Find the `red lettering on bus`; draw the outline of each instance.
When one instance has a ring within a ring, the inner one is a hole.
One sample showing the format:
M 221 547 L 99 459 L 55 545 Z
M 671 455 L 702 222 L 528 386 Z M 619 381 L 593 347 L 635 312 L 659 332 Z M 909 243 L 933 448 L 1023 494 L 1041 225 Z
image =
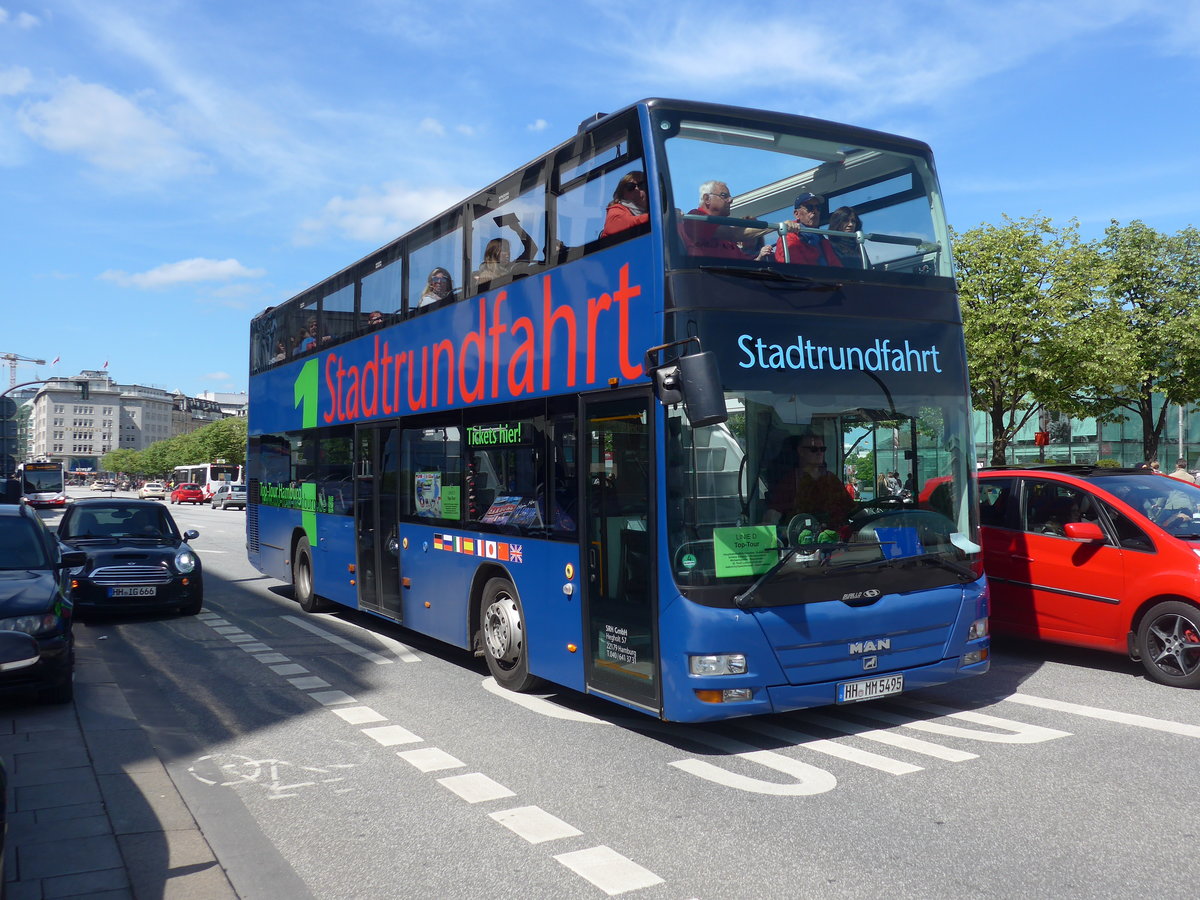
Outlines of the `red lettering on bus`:
M 526 336 L 512 353 L 509 362 L 507 384 L 510 396 L 516 397 L 523 393 L 532 393 L 534 389 L 534 375 L 536 360 L 536 333 L 533 322 L 527 317 L 521 317 L 514 322 L 511 329 L 512 334 L 515 338 L 519 330 L 525 332 Z M 522 363 L 524 367 L 524 375 L 519 378 L 515 378 L 517 367 Z
M 509 329 L 499 321 L 499 312 L 501 304 L 507 299 L 507 292 L 502 290 L 497 295 L 494 302 L 492 316 L 493 323 L 489 329 L 488 333 L 492 340 L 491 345 L 492 365 L 491 398 L 499 398 L 499 371 L 500 365 L 499 336 Z
M 337 354 L 330 353 L 326 359 L 325 370 L 325 376 L 326 384 L 330 394 L 331 400 L 330 408 L 322 414 L 324 421 L 329 424 L 339 417 L 340 409 L 340 395 L 333 374 L 333 370 L 338 360 Z
M 472 403 L 485 398 L 484 382 L 486 359 L 486 299 L 479 298 L 479 328 L 477 332 L 470 330 L 464 338 L 459 351 L 458 374 L 460 395 L 464 403 Z M 475 348 L 475 352 L 478 358 L 478 374 L 474 390 L 470 389 L 466 382 L 466 369 L 471 346 Z
M 374 355 L 373 359 L 364 364 L 362 372 L 362 384 L 360 396 L 363 417 L 373 417 L 378 414 L 379 396 L 379 339 L 377 335 L 374 340 Z M 368 396 L 367 383 L 369 378 L 371 385 L 371 391 Z
M 619 279 L 619 286 L 612 298 L 620 305 L 619 332 L 618 343 L 620 348 L 618 358 L 622 375 L 630 381 L 643 375 L 642 364 L 629 362 L 629 301 L 641 295 L 640 285 L 629 286 L 629 265 L 625 264 L 620 270 Z
M 543 276 L 543 314 L 542 391 L 548 391 L 551 383 L 552 341 L 555 323 L 561 319 L 566 323 L 568 344 L 566 356 L 567 368 L 566 387 L 574 387 L 576 382 L 575 359 L 577 350 L 576 329 L 576 321 L 574 309 L 567 305 L 553 308 L 551 280 L 550 276 Z
M 388 371 L 391 366 L 392 359 L 388 351 L 388 343 L 385 341 L 383 345 L 383 354 L 381 358 L 381 370 L 380 381 L 382 396 L 382 407 L 384 415 L 388 415 L 398 411 L 398 407 L 394 410 L 389 402 L 388 391 L 388 384 L 389 382 Z M 378 357 L 378 346 L 377 346 L 376 353 Z M 378 343 L 378 338 L 376 338 L 376 346 Z
M 427 385 L 426 378 L 429 348 L 422 346 L 421 351 L 422 358 L 421 369 L 421 390 L 419 400 L 413 398 L 413 389 L 414 362 L 415 355 L 411 350 L 406 354 L 408 358 L 408 391 L 409 411 L 415 411 L 425 409 L 427 402 Z

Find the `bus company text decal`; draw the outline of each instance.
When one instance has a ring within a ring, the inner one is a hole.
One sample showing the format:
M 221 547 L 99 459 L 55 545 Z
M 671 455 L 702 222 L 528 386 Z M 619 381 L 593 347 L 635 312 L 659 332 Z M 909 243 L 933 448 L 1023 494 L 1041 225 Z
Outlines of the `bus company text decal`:
M 321 395 L 320 424 L 342 423 L 382 415 L 402 415 L 462 403 L 513 399 L 551 390 L 553 374 L 566 372 L 561 386 L 572 389 L 605 383 L 615 375 L 630 381 L 643 375 L 642 365 L 630 358 L 630 303 L 643 292 L 639 284 L 630 284 L 629 264 L 621 266 L 615 289 L 575 304 L 555 302 L 551 276 L 541 277 L 541 303 L 525 304 L 530 314 L 510 314 L 508 289 L 477 299 L 478 325 L 461 334 L 409 348 L 393 347 L 390 332 L 321 355 L 320 382 L 315 368 L 305 367 L 296 385 L 297 405 L 312 403 Z M 603 333 L 615 334 L 615 346 L 602 338 Z M 552 352 L 564 340 L 565 352 Z M 585 371 L 577 373 L 577 358 Z
M 875 372 L 916 373 L 942 373 L 938 348 L 935 344 L 925 348 L 911 346 L 909 341 L 894 345 L 890 339 L 877 338 L 868 346 L 840 346 L 817 344 L 798 335 L 793 343 L 785 345 L 767 342 L 751 334 L 743 334 L 738 337 L 738 345 L 745 359 L 737 364 L 740 368 L 830 370 L 855 370 Z

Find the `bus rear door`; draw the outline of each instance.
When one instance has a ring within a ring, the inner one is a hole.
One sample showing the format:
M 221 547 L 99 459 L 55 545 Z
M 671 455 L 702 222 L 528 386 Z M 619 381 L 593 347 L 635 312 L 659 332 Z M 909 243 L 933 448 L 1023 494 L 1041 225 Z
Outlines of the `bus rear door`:
M 398 475 L 398 428 L 393 424 L 359 426 L 356 433 L 355 506 L 356 560 L 359 606 L 382 614 L 396 621 L 402 621 L 398 535 L 397 483 Z

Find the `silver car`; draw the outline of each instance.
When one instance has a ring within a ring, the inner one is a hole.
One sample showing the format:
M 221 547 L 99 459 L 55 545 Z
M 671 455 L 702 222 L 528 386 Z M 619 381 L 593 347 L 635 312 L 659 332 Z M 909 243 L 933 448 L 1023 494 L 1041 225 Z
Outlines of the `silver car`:
M 160 482 L 147 482 L 141 486 L 138 492 L 139 499 L 157 499 L 162 500 L 166 499 L 166 492 L 164 484 Z
M 222 482 L 215 489 L 211 499 L 211 505 L 213 509 L 235 507 L 245 509 L 247 498 L 246 485 Z

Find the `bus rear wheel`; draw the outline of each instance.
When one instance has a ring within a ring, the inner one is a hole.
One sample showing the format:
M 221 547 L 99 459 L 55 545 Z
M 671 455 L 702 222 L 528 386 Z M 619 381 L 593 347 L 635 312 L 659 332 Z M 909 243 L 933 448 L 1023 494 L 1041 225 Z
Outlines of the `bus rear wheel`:
M 293 593 L 302 610 L 309 613 L 315 613 L 327 611 L 330 607 L 328 602 L 315 593 L 313 575 L 313 567 L 310 549 L 301 542 L 296 548 L 293 554 L 292 571 Z
M 538 679 L 529 673 L 525 624 L 522 605 L 511 582 L 504 578 L 492 578 L 486 584 L 480 600 L 479 618 L 483 649 L 488 668 L 495 681 L 503 687 L 516 692 L 528 691 L 538 683 Z

